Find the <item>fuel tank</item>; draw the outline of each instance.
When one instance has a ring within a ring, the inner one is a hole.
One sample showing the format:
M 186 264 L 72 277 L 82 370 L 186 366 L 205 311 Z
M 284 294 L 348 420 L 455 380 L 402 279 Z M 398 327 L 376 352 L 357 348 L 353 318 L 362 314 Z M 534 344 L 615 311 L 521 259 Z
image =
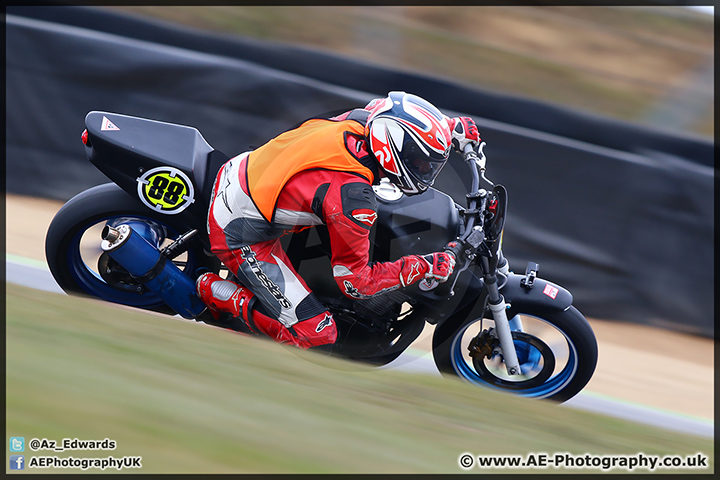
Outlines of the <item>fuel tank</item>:
M 403 256 L 413 254 L 424 254 L 439 251 L 450 241 L 457 237 L 460 224 L 458 210 L 451 197 L 440 191 L 431 188 L 422 194 L 413 196 L 384 194 L 376 189 L 378 217 L 370 234 L 370 262 L 394 261 Z M 327 230 L 323 225 L 315 228 L 304 230 L 282 239 L 283 245 L 294 266 L 312 289 L 321 295 L 343 296 L 333 280 L 330 262 L 331 251 Z
M 458 235 L 459 221 L 458 209 L 451 197 L 435 189 L 431 188 L 421 195 L 392 197 L 376 189 L 376 195 L 378 202 L 378 219 L 376 223 L 374 234 L 371 234 L 371 261 L 392 261 L 409 254 L 424 254 L 438 251 Z

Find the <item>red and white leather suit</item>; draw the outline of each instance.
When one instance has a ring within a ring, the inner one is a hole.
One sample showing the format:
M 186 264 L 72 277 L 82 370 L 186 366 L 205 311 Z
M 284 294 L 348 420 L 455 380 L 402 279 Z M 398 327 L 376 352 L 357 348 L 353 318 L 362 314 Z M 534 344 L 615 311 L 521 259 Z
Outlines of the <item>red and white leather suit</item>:
M 289 343 L 303 348 L 334 343 L 337 336 L 337 329 L 331 315 L 314 296 L 304 281 L 297 273 L 281 247 L 280 240 L 281 235 L 324 223 L 328 229 L 332 252 L 332 273 L 342 292 L 353 298 L 363 298 L 411 284 L 423 279 L 428 270 L 428 263 L 419 256 L 408 256 L 393 262 L 369 264 L 369 232 L 377 217 L 375 198 L 371 186 L 379 180 L 379 173 L 361 132 L 362 122 L 344 119 L 346 115 L 329 120 L 311 120 L 311 122 L 340 122 L 348 125 L 347 131 L 335 148 L 345 150 L 358 160 L 356 172 L 313 167 L 297 172 L 285 183 L 278 195 L 270 223 L 260 211 L 249 191 L 247 171 L 248 161 L 253 161 L 253 152 L 244 153 L 228 161 L 219 172 L 214 186 L 208 222 L 212 250 L 221 260 L 257 298 L 248 323 L 250 327 L 282 343 Z M 271 141 L 282 142 L 282 135 Z
M 364 123 L 376 100 L 363 109 L 358 109 L 330 119 L 312 119 L 272 140 L 255 151 L 247 152 L 229 160 L 219 171 L 214 185 L 208 223 L 212 251 L 238 278 L 245 289 L 228 282 L 218 282 L 219 277 L 209 274 L 207 279 L 199 278 L 198 291 L 214 313 L 212 296 L 223 299 L 222 309 L 234 301 L 233 311 L 253 330 L 269 336 L 276 341 L 306 348 L 334 343 L 338 335 L 333 317 L 315 297 L 305 282 L 294 269 L 280 243 L 280 236 L 320 224 L 327 225 L 331 247 L 332 275 L 343 293 L 352 299 L 366 298 L 415 283 L 432 274 L 452 271 L 451 258 L 438 254 L 429 260 L 417 255 L 403 257 L 393 262 L 369 264 L 369 233 L 377 217 L 375 197 L 371 185 L 378 182 L 381 176 L 377 161 L 369 151 L 364 133 Z M 252 297 L 254 302 L 250 313 L 249 301 Z

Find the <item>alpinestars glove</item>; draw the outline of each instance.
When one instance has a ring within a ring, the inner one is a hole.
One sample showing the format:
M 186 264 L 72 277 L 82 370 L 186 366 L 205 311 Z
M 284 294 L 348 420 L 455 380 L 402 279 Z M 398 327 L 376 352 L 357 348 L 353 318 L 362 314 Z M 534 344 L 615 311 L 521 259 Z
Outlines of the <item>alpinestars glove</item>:
M 400 281 L 403 287 L 410 285 L 424 279 L 433 279 L 440 283 L 445 282 L 452 273 L 455 265 L 455 260 L 453 256 L 445 252 L 436 252 L 425 255 L 412 255 L 403 258 L 403 262 L 400 274 Z
M 449 119 L 452 135 L 452 142 L 454 147 L 458 152 L 463 153 L 466 145 L 471 144 L 476 151 L 480 144 L 480 136 L 476 125 L 472 118 L 468 117 L 457 117 Z

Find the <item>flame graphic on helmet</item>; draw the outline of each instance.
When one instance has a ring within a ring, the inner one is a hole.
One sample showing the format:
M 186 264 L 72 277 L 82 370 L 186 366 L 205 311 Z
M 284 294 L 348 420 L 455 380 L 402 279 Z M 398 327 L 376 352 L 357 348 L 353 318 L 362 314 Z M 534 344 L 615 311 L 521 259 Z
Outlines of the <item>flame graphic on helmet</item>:
M 420 97 L 402 92 L 390 92 L 387 98 L 372 101 L 366 108 L 371 112 L 366 125 L 366 134 L 372 151 L 382 168 L 392 181 L 408 194 L 421 192 L 433 183 L 434 177 L 449 156 L 452 138 L 447 118 L 434 106 Z M 426 179 L 419 179 L 416 174 L 410 175 L 407 154 L 417 159 L 419 154 L 425 157 L 427 162 L 432 162 L 441 166 L 430 169 L 433 173 Z
M 429 147 L 438 154 L 445 156 L 449 153 L 452 138 L 448 122 L 445 116 L 441 114 L 439 117 L 431 110 L 427 108 L 419 108 L 417 104 L 404 99 L 405 112 L 412 115 L 412 120 L 401 116 L 399 120 L 402 124 L 406 126 L 409 133 L 416 136 L 416 140 L 421 147 Z

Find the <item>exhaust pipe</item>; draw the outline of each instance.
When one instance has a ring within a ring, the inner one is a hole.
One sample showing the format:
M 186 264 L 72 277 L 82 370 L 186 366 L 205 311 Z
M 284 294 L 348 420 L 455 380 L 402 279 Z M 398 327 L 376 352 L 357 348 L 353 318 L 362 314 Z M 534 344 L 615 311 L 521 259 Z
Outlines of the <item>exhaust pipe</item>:
M 114 228 L 106 225 L 103 229 L 101 234 L 102 238 L 110 243 L 114 243 L 120 236 L 120 230 Z
M 142 236 L 138 234 L 127 224 L 122 224 L 116 227 L 105 226 L 101 234 L 102 238 L 101 248 L 124 268 L 132 277 L 158 295 L 173 309 L 184 318 L 191 319 L 198 317 L 207 308 L 197 295 L 194 281 L 182 272 L 178 267 Z

